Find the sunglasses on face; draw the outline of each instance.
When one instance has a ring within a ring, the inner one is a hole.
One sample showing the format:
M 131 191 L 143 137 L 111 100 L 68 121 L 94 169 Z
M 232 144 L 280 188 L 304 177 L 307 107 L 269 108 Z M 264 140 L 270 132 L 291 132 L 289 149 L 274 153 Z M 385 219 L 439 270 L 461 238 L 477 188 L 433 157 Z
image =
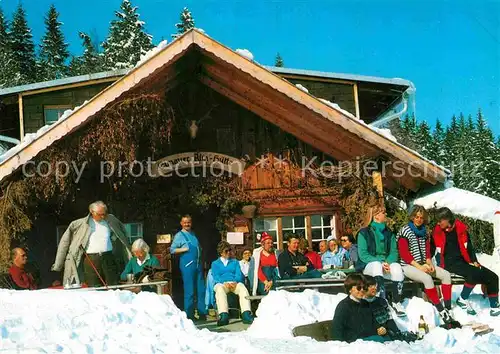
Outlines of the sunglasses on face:
M 358 291 L 362 291 L 360 290 L 367 291 L 368 289 L 369 288 L 365 285 L 361 286 L 362 285 L 357 285 L 356 288 Z
M 341 242 L 348 242 L 348 239 L 341 239 Z

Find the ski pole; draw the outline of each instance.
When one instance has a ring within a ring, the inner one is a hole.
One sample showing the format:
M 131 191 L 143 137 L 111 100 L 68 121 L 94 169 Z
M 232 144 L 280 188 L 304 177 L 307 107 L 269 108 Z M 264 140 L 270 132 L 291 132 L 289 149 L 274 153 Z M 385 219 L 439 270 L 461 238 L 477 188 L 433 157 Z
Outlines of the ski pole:
M 107 284 L 103 279 L 92 261 L 89 256 L 86 252 L 82 245 L 79 246 L 86 258 L 95 272 L 102 283 L 106 289 L 108 289 L 108 285 Z

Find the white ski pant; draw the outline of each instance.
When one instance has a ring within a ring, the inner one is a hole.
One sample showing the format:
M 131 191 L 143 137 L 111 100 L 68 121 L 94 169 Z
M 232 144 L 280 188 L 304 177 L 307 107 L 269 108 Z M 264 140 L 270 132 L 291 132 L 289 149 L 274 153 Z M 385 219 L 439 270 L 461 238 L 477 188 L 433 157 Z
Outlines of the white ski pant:
M 367 264 L 362 274 L 373 276 L 374 277 L 381 276 L 387 279 L 398 282 L 404 280 L 404 276 L 402 268 L 399 263 L 394 263 L 390 264 L 390 273 L 384 273 L 383 271 L 382 262 L 374 261 L 376 262 L 371 262 Z
M 217 310 L 219 314 L 228 312 L 228 305 L 227 294 L 231 292 L 230 290 L 226 288 L 223 284 L 219 283 L 214 287 Z M 251 311 L 251 307 L 250 300 L 246 299 L 249 294 L 247 289 L 243 283 L 237 283 L 237 285 L 233 292 L 235 294 L 239 297 L 240 308 L 242 313 L 246 311 Z

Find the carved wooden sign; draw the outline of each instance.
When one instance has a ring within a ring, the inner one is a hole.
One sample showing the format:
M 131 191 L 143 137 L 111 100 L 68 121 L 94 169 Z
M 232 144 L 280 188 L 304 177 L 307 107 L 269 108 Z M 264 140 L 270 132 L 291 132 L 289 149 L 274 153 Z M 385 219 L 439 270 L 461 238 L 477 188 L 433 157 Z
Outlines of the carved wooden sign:
M 245 167 L 245 161 L 227 155 L 211 152 L 186 152 L 165 157 L 153 163 L 151 167 L 151 177 L 170 177 L 174 175 L 185 176 L 187 172 L 178 173 L 178 171 L 190 169 L 194 172 L 195 168 L 200 167 L 204 169 L 203 176 L 207 176 L 216 174 L 221 170 L 226 171 L 239 176 L 243 174 Z

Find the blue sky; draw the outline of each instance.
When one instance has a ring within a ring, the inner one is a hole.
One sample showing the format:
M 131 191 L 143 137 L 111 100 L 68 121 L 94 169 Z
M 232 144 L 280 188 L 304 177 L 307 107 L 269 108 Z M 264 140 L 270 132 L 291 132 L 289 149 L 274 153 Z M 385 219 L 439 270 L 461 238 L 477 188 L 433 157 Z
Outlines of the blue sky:
M 196 26 L 202 28 L 215 39 L 232 48 L 247 48 L 255 55 L 255 61 L 272 66 L 276 52 L 280 52 L 287 67 L 295 68 L 410 79 L 416 86 L 416 113 L 419 120 L 426 120 L 433 125 L 437 117 L 447 123 L 454 113 L 475 114 L 481 108 L 495 134 L 500 136 L 500 1 L 491 0 L 449 1 L 418 1 L 414 0 L 396 1 L 333 1 L 295 0 L 273 1 L 256 0 L 250 1 L 220 1 L 132 0 L 133 4 L 139 6 L 139 12 L 156 44 L 164 37 L 169 40 L 182 8 L 187 5 L 194 15 Z M 72 53 L 80 54 L 81 49 L 77 31 L 84 31 L 96 34 L 101 42 L 106 37 L 110 21 L 114 18 L 114 10 L 119 8 L 121 0 L 92 0 L 78 1 L 56 0 L 22 0 L 37 44 L 44 31 L 43 16 L 51 3 L 55 4 L 64 23 L 63 30 Z M 0 5 L 9 18 L 17 5 L 17 0 L 0 0 Z

